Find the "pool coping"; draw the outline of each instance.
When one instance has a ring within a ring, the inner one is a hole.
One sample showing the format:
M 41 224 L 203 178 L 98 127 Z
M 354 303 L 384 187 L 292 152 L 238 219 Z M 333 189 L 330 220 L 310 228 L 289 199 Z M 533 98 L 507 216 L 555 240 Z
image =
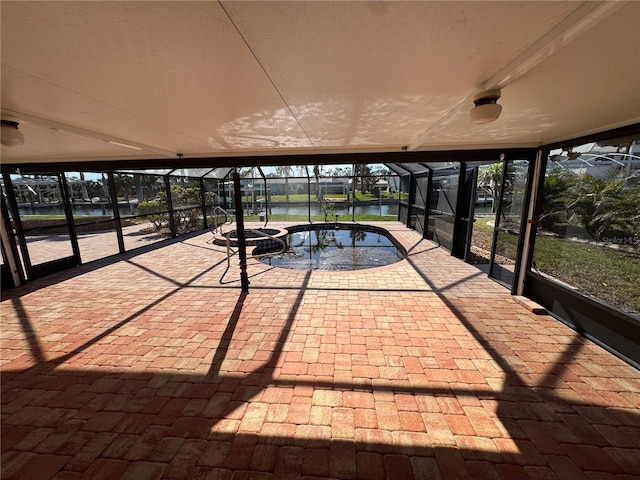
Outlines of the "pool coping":
M 401 255 L 401 258 L 391 263 L 372 267 L 347 270 L 314 270 L 290 268 L 285 266 L 267 264 L 261 259 L 254 256 L 256 249 L 261 247 L 260 242 L 269 242 L 273 240 L 261 238 L 249 245 L 247 243 L 247 257 L 256 262 L 256 264 L 261 264 L 269 268 L 280 268 L 286 270 L 321 272 L 339 272 L 344 273 L 368 271 L 395 266 L 406 260 L 408 255 L 408 250 L 406 246 L 387 229 L 376 225 L 357 223 L 333 222 L 296 224 L 284 227 L 280 230 L 285 230 L 285 235 L 291 234 L 304 231 L 317 230 L 336 230 L 341 229 L 346 230 L 365 231 L 380 234 L 388 238 Z

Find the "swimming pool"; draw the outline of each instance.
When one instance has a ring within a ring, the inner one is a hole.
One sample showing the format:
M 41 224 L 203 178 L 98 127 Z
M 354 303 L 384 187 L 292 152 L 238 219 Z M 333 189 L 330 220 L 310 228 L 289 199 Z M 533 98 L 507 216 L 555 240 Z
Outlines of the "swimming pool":
M 287 242 L 288 249 L 284 254 L 260 259 L 261 262 L 274 266 L 299 270 L 336 271 L 346 271 L 372 268 L 392 264 L 405 258 L 406 251 L 389 232 L 382 228 L 368 225 L 331 223 L 325 224 L 301 225 L 287 228 L 288 234 L 283 238 Z M 254 255 L 266 253 L 273 245 L 259 245 L 254 251 Z
M 264 228 L 258 228 L 254 230 L 245 230 L 245 241 L 248 246 L 255 245 L 259 245 L 264 241 L 265 235 L 270 236 L 279 237 L 286 233 L 282 230 L 278 229 Z M 213 243 L 219 245 L 226 245 L 228 239 L 231 247 L 238 247 L 238 239 L 237 230 L 233 230 L 217 236 L 213 239 Z M 278 241 L 276 244 L 281 246 Z

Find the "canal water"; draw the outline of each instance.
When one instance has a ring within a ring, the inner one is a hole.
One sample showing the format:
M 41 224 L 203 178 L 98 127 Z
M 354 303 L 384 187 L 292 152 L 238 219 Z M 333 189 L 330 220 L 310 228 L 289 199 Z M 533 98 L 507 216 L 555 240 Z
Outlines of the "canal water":
M 398 212 L 398 204 L 368 204 L 364 205 L 355 205 L 355 214 L 365 214 L 387 216 L 397 216 Z M 21 216 L 40 215 L 57 215 L 64 216 L 64 212 L 61 206 L 57 205 L 35 206 L 34 208 L 21 205 L 19 209 Z M 110 215 L 112 211 L 109 205 L 74 205 L 73 210 L 74 215 L 79 216 L 99 216 Z M 269 205 L 269 214 L 273 215 L 277 214 L 300 215 L 304 216 L 308 215 L 308 204 L 281 205 L 277 204 Z M 137 203 L 131 203 L 129 204 L 120 204 L 119 208 L 121 216 L 133 216 L 138 215 Z M 353 209 L 351 205 L 336 204 L 334 211 L 334 215 L 338 215 L 343 218 L 353 213 Z M 311 215 L 320 215 L 323 213 L 318 204 L 311 203 Z M 264 205 L 261 205 L 256 208 L 256 213 L 261 213 L 265 210 Z M 250 215 L 253 209 L 245 206 L 245 215 Z
M 398 213 L 398 204 L 379 204 L 374 202 L 365 204 L 355 204 L 355 214 L 364 214 L 397 217 Z M 269 215 L 282 214 L 308 216 L 308 204 L 270 204 L 269 209 Z M 64 210 L 58 205 L 39 205 L 34 208 L 22 205 L 19 209 L 21 216 L 40 215 L 57 215 L 64 216 Z M 73 212 L 75 216 L 110 216 L 112 212 L 110 205 L 74 205 Z M 340 219 L 347 220 L 353 213 L 353 206 L 336 202 L 333 216 L 338 215 Z M 137 204 L 133 202 L 128 204 L 124 203 L 119 204 L 120 216 L 133 216 L 138 215 Z M 491 206 L 475 205 L 475 215 L 491 214 Z M 319 215 L 323 214 L 318 204 L 311 203 L 311 215 Z M 262 214 L 265 209 L 261 204 L 255 210 L 257 214 Z M 250 215 L 253 210 L 245 205 L 245 215 Z

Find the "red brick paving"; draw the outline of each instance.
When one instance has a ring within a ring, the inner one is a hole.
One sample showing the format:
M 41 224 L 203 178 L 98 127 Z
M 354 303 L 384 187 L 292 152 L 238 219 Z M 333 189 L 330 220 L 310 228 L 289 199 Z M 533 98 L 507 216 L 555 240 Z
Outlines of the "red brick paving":
M 501 286 L 395 222 L 385 224 L 410 251 L 408 259 L 380 269 L 355 272 L 298 272 L 249 261 L 250 294 L 240 295 L 236 257 L 227 272 L 225 249 L 210 244 L 211 234 L 200 235 L 108 264 L 95 264 L 52 276 L 4 295 L 2 306 L 2 459 L 2 478 L 74 479 L 79 478 L 182 479 L 205 478 L 337 478 L 628 479 L 640 476 L 640 373 L 548 316 L 533 315 L 515 302 Z

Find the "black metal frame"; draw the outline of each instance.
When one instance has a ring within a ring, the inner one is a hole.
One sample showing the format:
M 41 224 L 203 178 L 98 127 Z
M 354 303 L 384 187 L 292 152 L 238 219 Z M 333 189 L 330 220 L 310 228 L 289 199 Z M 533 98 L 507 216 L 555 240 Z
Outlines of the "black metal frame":
M 523 203 L 523 208 L 519 230 L 519 237 L 517 249 L 517 254 L 513 280 L 510 293 L 515 294 L 518 287 L 517 283 L 522 271 L 522 257 L 525 241 L 530 240 L 526 238 L 526 227 L 528 220 L 528 209 L 533 193 L 533 184 L 532 180 L 535 170 L 536 157 L 528 159 L 527 183 L 525 189 L 525 195 Z M 531 262 L 527 259 L 526 268 L 528 272 L 531 268 Z M 528 250 L 532 253 L 533 248 Z
M 31 267 L 31 261 L 27 245 L 23 227 L 18 209 L 12 182 L 9 173 L 3 173 L 4 184 L 6 188 L 7 206 L 11 211 L 12 216 L 22 256 L 23 267 L 25 274 L 25 280 L 29 278 Z
M 464 260 L 468 261 L 470 256 L 474 223 L 477 192 L 477 186 L 478 168 L 477 166 L 471 167 L 467 166 L 467 170 L 471 169 L 470 176 L 471 177 L 466 179 L 471 182 L 471 187 L 469 191 L 470 195 L 470 200 L 468 216 L 468 226 L 466 234 L 465 242 Z
M 80 265 L 79 246 L 77 240 L 77 236 L 70 213 L 69 206 L 69 200 L 66 180 L 63 174 L 59 172 L 52 173 L 47 171 L 47 175 L 55 176 L 59 184 L 61 197 L 63 201 L 63 206 L 72 249 L 72 255 L 42 263 L 37 265 L 32 264 L 23 226 L 15 197 L 13 186 L 9 173 L 3 173 L 3 178 L 7 193 L 8 206 L 11 210 L 13 219 L 21 249 L 23 266 L 25 273 L 25 281 L 31 281 L 65 269 L 71 268 Z M 32 172 L 35 173 L 44 173 L 42 172 Z
M 15 287 L 13 276 L 10 268 L 5 258 L 9 255 L 5 253 L 4 242 L 1 247 L 1 251 L 0 253 L 3 257 L 3 263 L 0 267 L 0 289 L 4 290 Z
M 409 173 L 409 188 L 407 202 L 406 206 L 407 210 L 407 218 L 405 223 L 408 228 L 416 229 L 417 225 L 421 222 L 417 218 L 422 217 L 423 228 L 421 233 L 423 238 L 426 238 L 428 225 L 428 208 L 430 196 L 431 180 L 431 174 L 429 169 L 427 169 L 423 172 L 417 173 Z M 423 204 L 416 203 L 417 195 L 418 179 L 422 178 L 427 178 L 427 189 Z M 412 217 L 416 216 L 416 226 L 412 225 Z M 398 213 L 400 216 L 400 208 Z
M 425 218 L 424 220 L 425 224 L 425 230 L 423 234 L 423 238 L 427 238 L 427 234 L 429 226 L 429 220 L 431 199 L 433 183 L 433 171 L 429 167 L 428 172 L 427 193 L 427 197 L 425 200 L 425 207 L 424 205 L 425 213 Z
M 465 162 L 494 163 L 501 157 L 511 160 L 521 158 L 530 160 L 526 196 L 528 202 L 534 188 L 541 192 L 544 180 L 543 174 L 535 187 L 531 181 L 537 149 L 527 148 L 508 149 L 462 150 L 431 152 L 396 152 L 258 156 L 198 158 L 169 158 L 141 160 L 91 162 L 91 171 L 107 171 L 120 252 L 125 250 L 113 175 L 113 171 L 126 169 L 141 170 L 151 168 L 189 168 L 208 167 L 212 170 L 220 167 L 275 165 L 348 164 L 383 163 L 402 178 L 409 176 L 409 197 L 406 202 L 399 201 L 398 220 L 406 213 L 406 223 L 409 228 L 416 208 L 424 209 L 425 235 L 428 229 L 429 213 L 433 176 L 429 163 L 460 162 L 460 172 L 452 251 L 453 256 L 466 258 L 469 249 L 475 198 L 476 168 L 471 176 Z M 518 269 L 526 268 L 525 294 L 544 305 L 551 313 L 636 365 L 640 362 L 637 356 L 640 327 L 640 320 L 594 299 L 570 290 L 549 279 L 531 272 L 536 230 L 535 220 L 539 217 L 542 201 L 538 200 L 535 206 L 535 216 L 528 240 L 532 244 L 525 262 L 517 261 L 513 279 L 518 278 Z M 29 256 L 9 174 L 15 172 L 17 165 L 5 165 L 1 166 L 7 192 L 7 206 L 12 212 L 25 268 L 30 278 L 60 269 L 68 259 L 50 262 L 40 271 L 31 266 Z M 640 123 L 606 132 L 543 146 L 545 150 L 571 145 L 615 138 L 637 136 L 640 132 Z M 59 162 L 55 163 L 34 163 L 19 165 L 21 173 L 54 173 L 77 170 L 78 162 Z M 427 172 L 430 176 L 425 207 L 416 205 L 416 176 Z M 165 178 L 172 236 L 176 236 L 168 173 Z M 528 211 L 525 207 L 523 211 L 518 248 L 518 257 L 522 255 Z M 222 178 L 222 201 L 228 201 L 225 182 Z M 407 168 L 409 164 L 420 165 L 421 169 Z M 546 155 L 543 155 L 542 170 L 546 168 Z M 308 184 L 312 180 L 307 168 Z M 68 220 L 69 227 L 74 229 L 72 221 Z M 492 247 L 492 258 L 496 252 Z
M 75 224 L 71 207 L 71 199 L 69 195 L 69 186 L 66 179 L 66 175 L 60 172 L 57 176 L 62 188 L 61 196 L 63 200 L 63 206 L 68 227 L 73 256 L 77 265 L 81 264 L 80 250 L 77 235 L 77 230 Z
M 634 366 L 640 369 L 640 318 L 609 305 L 601 300 L 566 287 L 553 279 L 531 271 L 534 253 L 538 221 L 542 212 L 543 204 L 542 196 L 538 196 L 529 240 L 531 244 L 526 264 L 527 270 L 524 285 L 524 295 L 541 304 L 553 316 L 578 332 Z M 554 149 L 594 142 L 630 138 L 637 139 L 640 135 L 640 123 L 621 128 L 578 138 L 568 141 L 546 145 L 541 148 L 541 163 L 542 174 L 536 187 L 542 193 L 549 152 Z
M 503 153 L 510 159 L 532 148 L 493 148 L 495 149 L 473 150 L 421 151 L 405 152 L 378 152 L 336 153 L 259 156 L 205 157 L 167 157 L 151 159 L 121 160 L 91 160 L 91 169 L 95 171 L 104 171 L 158 169 L 208 168 L 212 171 L 218 168 L 262 166 L 266 164 L 275 166 L 284 165 L 306 165 L 321 164 L 326 165 L 349 164 L 393 164 L 397 165 L 408 164 L 421 164 L 427 169 L 427 163 L 457 162 L 470 161 L 492 162 Z M 21 164 L 2 164 L 1 172 L 15 173 L 17 166 L 24 174 L 68 171 L 78 171 L 78 162 L 38 162 Z
M 437 241 L 438 245 L 448 251 L 453 255 L 457 257 L 454 253 L 454 248 L 456 241 L 456 231 L 460 229 L 458 225 L 458 200 L 461 194 L 460 171 L 458 174 L 458 183 L 455 196 L 456 196 L 456 210 L 449 215 L 448 212 L 445 212 L 438 210 L 441 214 L 446 214 L 453 218 L 454 227 L 452 231 L 452 236 L 451 249 Z M 433 189 L 433 180 L 435 176 L 433 168 L 429 168 L 428 193 L 425 208 L 425 219 L 426 227 L 422 238 L 428 238 L 428 229 L 429 217 L 433 210 L 431 207 L 431 200 Z M 458 162 L 462 171 L 463 162 Z
M 556 318 L 586 337 L 640 369 L 640 318 L 631 315 L 590 296 L 574 291 L 549 278 L 546 278 L 539 274 L 529 271 L 526 276 L 525 287 L 525 295 L 542 305 Z
M 175 223 L 175 217 L 173 211 L 173 203 L 171 191 L 171 184 L 169 175 L 164 175 L 164 181 L 166 193 L 166 197 L 167 205 L 169 220 L 169 225 L 172 239 L 177 236 L 177 229 Z
M 5 261 L 10 254 L 15 260 L 19 259 L 19 253 L 12 227 L 7 204 L 3 194 L 0 198 L 0 207 L 2 210 L 2 217 L 4 221 L 4 225 L 2 225 L 7 233 L 9 245 L 5 245 L 2 241 L 2 254 L 5 260 L 2 266 L 1 273 L 1 282 L 0 286 L 3 290 L 8 288 L 15 287 L 14 276 L 8 261 Z M 16 262 L 16 273 L 21 284 L 25 283 L 25 275 L 22 266 L 19 262 Z
M 208 227 L 207 209 L 206 200 L 204 180 L 204 177 L 200 177 L 199 180 L 200 195 L 201 209 L 203 217 L 203 226 L 206 230 Z
M 503 159 L 502 162 L 503 168 L 500 189 L 500 195 L 498 199 L 498 204 L 496 209 L 496 213 L 490 255 L 488 277 L 511 289 L 511 285 L 506 285 L 505 283 L 494 277 L 495 257 L 498 237 L 499 231 L 500 219 L 502 211 L 503 197 L 505 192 L 505 188 L 508 168 L 507 159 Z
M 475 176 L 476 168 L 470 170 L 466 162 L 461 162 L 458 183 L 458 187 L 452 244 L 452 248 L 451 252 L 454 257 L 462 259 L 466 259 L 468 253 L 470 248 L 470 243 L 473 215 L 475 204 L 475 195 L 476 187 Z
M 413 209 L 415 204 L 416 190 L 416 177 L 414 174 L 410 174 L 409 183 L 409 189 L 407 201 L 408 210 L 407 215 L 407 221 L 406 226 L 409 228 L 414 228 L 411 224 L 411 220 L 413 213 Z M 425 222 L 426 220 L 426 212 L 425 214 Z
M 308 213 L 308 219 L 309 223 L 312 223 L 311 214 L 311 179 L 308 168 L 305 164 L 305 170 L 307 174 L 307 191 Z
M 116 227 L 116 231 L 119 250 L 120 253 L 125 253 L 126 249 L 124 242 L 124 236 L 122 232 L 122 224 L 119 210 L 117 200 L 117 192 L 114 175 L 108 172 L 107 177 L 109 192 L 111 198 L 112 210 Z
M 265 199 L 265 224 L 268 223 L 269 209 L 269 199 L 268 186 L 267 179 L 263 172 L 261 167 L 258 167 L 258 170 L 262 178 L 264 183 Z
M 249 288 L 249 283 L 247 271 L 246 241 L 244 227 L 244 220 L 242 200 L 242 191 L 238 169 L 234 169 L 233 174 L 236 226 L 236 231 L 238 243 L 238 251 L 242 292 L 248 292 Z
M 503 166 L 503 170 L 501 182 L 500 196 L 496 212 L 496 220 L 495 227 L 493 232 L 488 275 L 491 279 L 510 289 L 512 294 L 516 294 L 517 287 L 517 279 L 520 277 L 522 269 L 522 253 L 526 239 L 525 235 L 528 218 L 528 206 L 530 202 L 533 191 L 532 179 L 535 168 L 535 154 L 533 157 L 529 156 L 521 157 L 506 158 L 502 160 Z M 527 181 L 525 187 L 525 191 L 518 235 L 518 243 L 516 252 L 515 265 L 511 284 L 508 284 L 501 280 L 493 276 L 495 264 L 495 253 L 498 235 L 501 230 L 499 220 L 502 213 L 502 200 L 505 190 L 508 166 L 509 161 L 528 160 L 527 177 Z M 531 267 L 531 253 L 533 249 L 531 247 L 529 257 L 526 264 L 527 272 Z

